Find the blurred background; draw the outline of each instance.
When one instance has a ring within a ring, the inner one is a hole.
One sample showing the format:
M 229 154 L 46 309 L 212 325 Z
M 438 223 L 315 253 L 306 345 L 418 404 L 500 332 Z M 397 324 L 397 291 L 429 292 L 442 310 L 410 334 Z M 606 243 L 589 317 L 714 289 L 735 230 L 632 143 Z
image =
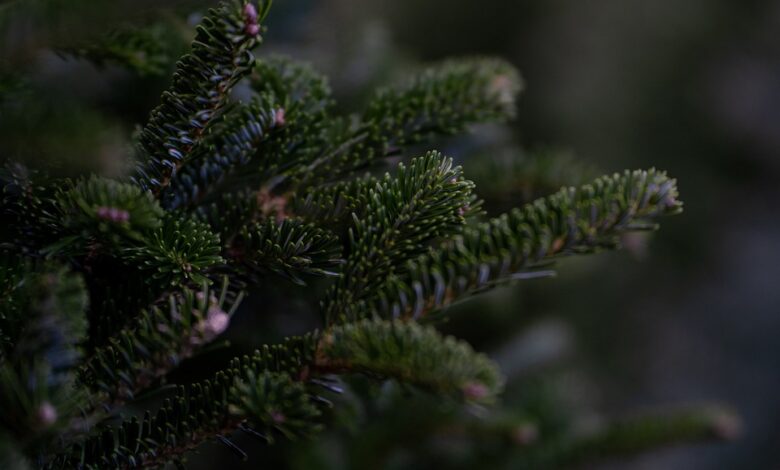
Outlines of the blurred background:
M 573 0 L 277 0 L 267 23 L 270 30 L 257 56 L 279 52 L 309 61 L 328 76 L 344 111 L 357 110 L 373 86 L 395 82 L 425 63 L 452 56 L 497 55 L 517 65 L 527 86 L 519 102 L 517 119 L 508 126 L 479 128 L 469 137 L 430 144 L 457 158 L 483 191 L 492 214 L 524 201 L 490 199 L 491 175 L 483 162 L 491 152 L 528 162 L 547 152 L 566 155 L 567 164 L 555 168 L 548 181 L 575 185 L 595 175 L 636 168 L 661 167 L 678 179 L 685 214 L 664 221 L 656 234 L 625 239 L 626 250 L 562 262 L 557 277 L 500 289 L 454 308 L 443 330 L 465 339 L 498 360 L 510 380 L 504 402 L 521 410 L 550 406 L 576 415 L 577 426 L 588 427 L 602 419 L 684 404 L 710 402 L 730 404 L 743 418 L 741 437 L 733 442 L 659 450 L 630 460 L 600 463 L 593 468 L 670 469 L 779 468 L 780 456 L 780 250 L 780 2 L 771 0 L 603 0 L 588 2 Z M 20 160 L 56 175 L 73 176 L 90 171 L 117 176 L 127 168 L 130 138 L 166 86 L 171 65 L 192 37 L 192 26 L 208 1 L 21 1 L 0 3 L 0 158 Z M 379 391 L 357 381 L 352 392 L 384 396 L 377 406 L 354 405 L 335 418 L 343 422 L 317 443 L 276 448 L 267 456 L 294 468 L 426 468 L 434 462 L 458 467 L 458 440 L 446 439 L 421 450 L 415 429 L 431 405 L 386 386 Z M 292 287 L 261 293 L 247 304 L 229 332 L 233 347 L 184 366 L 178 376 L 188 381 L 242 348 L 317 326 L 316 303 Z M 152 42 L 164 37 L 167 45 L 143 58 L 133 71 L 107 60 L 101 68 L 81 45 L 116 26 L 161 22 L 167 26 L 151 30 Z M 210 462 L 228 458 L 226 450 L 214 447 L 195 462 L 195 468 L 211 468 Z M 443 454 L 456 455 L 453 461 L 435 460 Z

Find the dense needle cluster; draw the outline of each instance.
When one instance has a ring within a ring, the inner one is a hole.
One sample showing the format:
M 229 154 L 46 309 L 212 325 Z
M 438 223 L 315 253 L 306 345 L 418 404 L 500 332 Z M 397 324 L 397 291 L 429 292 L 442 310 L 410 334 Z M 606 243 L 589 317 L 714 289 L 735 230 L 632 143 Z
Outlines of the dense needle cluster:
M 361 373 L 377 380 L 392 380 L 471 407 L 495 405 L 504 383 L 497 365 L 463 341 L 442 335 L 427 320 L 450 304 L 503 283 L 549 274 L 549 264 L 560 257 L 616 248 L 625 232 L 656 229 L 656 219 L 682 211 L 674 180 L 657 170 L 616 172 L 578 188 L 567 188 L 493 218 L 486 217 L 468 172 L 435 150 L 411 158 L 409 147 L 463 132 L 474 124 L 503 122 L 512 117 L 521 80 L 512 66 L 498 59 L 473 58 L 447 61 L 428 68 L 404 84 L 378 91 L 361 114 L 338 115 L 326 79 L 308 66 L 283 57 L 254 58 L 251 50 L 260 43 L 270 1 L 228 0 L 203 18 L 189 53 L 179 60 L 170 86 L 137 138 L 135 171 L 124 180 L 91 176 L 73 180 L 53 180 L 9 162 L 0 176 L 3 228 L 0 263 L 0 441 L 8 462 L 43 468 L 136 468 L 180 464 L 205 441 L 217 441 L 244 455 L 230 437 L 239 432 L 258 437 L 264 446 L 282 439 L 311 438 L 328 426 L 329 397 L 343 390 L 338 378 Z M 228 327 L 245 294 L 268 282 L 310 283 L 318 278 L 332 279 L 321 299 L 321 329 L 274 344 L 258 345 L 255 354 L 235 358 L 206 381 L 179 385 L 154 408 L 137 415 L 125 407 L 164 384 L 170 372 L 218 338 Z M 624 424 L 616 431 L 582 440 L 544 442 L 529 450 L 527 463 L 542 466 L 577 461 L 596 446 L 636 450 L 673 441 L 704 438 L 718 431 L 708 413 L 657 421 Z M 248 102 L 234 100 L 230 91 L 243 82 L 252 92 Z M 376 173 L 390 158 L 402 160 L 385 174 Z M 513 433 L 525 443 L 534 434 L 517 427 Z

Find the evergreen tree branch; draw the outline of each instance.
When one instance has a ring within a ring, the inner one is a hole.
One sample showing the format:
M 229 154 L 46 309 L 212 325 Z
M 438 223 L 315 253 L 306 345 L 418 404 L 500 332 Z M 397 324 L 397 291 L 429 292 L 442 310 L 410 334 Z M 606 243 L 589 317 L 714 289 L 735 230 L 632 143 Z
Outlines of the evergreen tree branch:
M 469 346 L 450 337 L 443 337 L 432 328 L 409 323 L 366 320 L 353 324 L 335 326 L 323 333 L 290 339 L 282 345 L 267 346 L 250 357 L 234 360 L 228 368 L 218 373 L 210 380 L 179 389 L 177 396 L 167 401 L 155 415 L 147 411 L 142 421 L 132 418 L 121 423 L 118 432 L 109 430 L 73 445 L 69 451 L 53 459 L 48 468 L 66 468 L 80 465 L 89 468 L 101 465 L 112 465 L 116 468 L 155 467 L 179 458 L 205 441 L 216 439 L 224 442 L 235 431 L 248 432 L 272 443 L 276 434 L 289 439 L 308 436 L 320 429 L 320 408 L 325 401 L 305 383 L 316 384 L 319 375 L 337 373 L 363 373 L 396 380 L 457 399 L 475 403 L 490 403 L 501 389 L 503 381 L 495 365 L 483 355 L 475 353 Z
M 4 356 L 0 360 L 0 400 L 3 404 L 3 412 L 0 416 L 0 434 L 10 435 L 18 448 L 29 455 L 43 449 L 77 410 L 83 396 L 79 393 L 73 393 L 74 373 L 81 356 L 80 343 L 85 339 L 86 325 L 84 314 L 88 300 L 83 278 L 56 264 L 43 263 L 38 266 L 27 265 L 15 273 L 11 298 L 4 298 L 0 306 L 3 315 L 15 314 L 14 328 Z
M 258 8 L 243 0 L 228 0 L 215 10 L 211 10 L 199 26 L 189 54 L 184 56 L 178 63 L 170 89 L 163 94 L 161 105 L 152 112 L 148 123 L 140 134 L 138 150 L 143 159 L 133 179 L 144 189 L 149 189 L 157 196 L 169 185 L 172 177 L 190 158 L 201 142 L 207 129 L 222 112 L 228 101 L 230 91 L 237 82 L 250 71 L 253 60 L 250 50 L 260 41 L 261 23 L 268 12 L 270 2 L 262 0 Z
M 259 166 L 259 174 L 262 180 L 297 171 L 300 165 L 312 161 L 327 147 L 330 141 L 331 112 L 334 105 L 328 80 L 310 65 L 282 56 L 271 56 L 262 60 L 258 60 L 252 73 L 249 77 L 252 89 L 259 95 L 269 94 L 276 97 L 283 111 L 284 127 L 271 139 L 265 142 L 256 154 L 256 162 Z
M 361 312 L 354 309 L 359 302 L 374 295 L 387 277 L 393 274 L 397 267 L 424 250 L 426 244 L 440 236 L 454 233 L 460 229 L 473 202 L 472 183 L 462 178 L 460 167 L 452 167 L 452 161 L 432 151 L 424 157 L 412 160 L 408 168 L 401 163 L 397 176 L 392 177 L 388 174 L 364 196 L 362 203 L 364 209 L 358 214 L 353 214 L 354 226 L 350 231 L 350 250 L 342 276 L 329 292 L 322 309 L 329 325 L 340 318 L 349 319 L 359 318 Z
M 410 323 L 373 320 L 363 320 L 358 322 L 337 326 L 325 331 L 319 341 L 313 369 L 319 373 L 330 373 L 361 372 L 395 379 L 404 384 L 414 385 L 438 394 L 472 402 L 485 403 L 492 401 L 503 387 L 503 381 L 497 368 L 486 356 L 474 352 L 470 346 L 451 337 L 443 337 L 433 328 Z
M 738 418 L 730 411 L 721 408 L 705 407 L 693 407 L 689 409 L 658 414 L 650 414 L 608 423 L 603 429 L 585 436 L 572 436 L 548 443 L 536 445 L 519 454 L 516 463 L 518 468 L 541 469 L 568 468 L 610 459 L 631 456 L 657 448 L 708 441 L 715 439 L 734 439 L 739 433 L 740 423 Z
M 282 276 L 299 285 L 306 285 L 300 274 L 334 276 L 338 274 L 332 270 L 342 264 L 341 253 L 341 245 L 335 235 L 312 224 L 307 224 L 296 220 L 287 219 L 278 224 L 272 220 L 244 227 L 231 243 L 226 255 L 230 258 L 232 269 L 237 269 L 243 275 L 252 278 L 272 272 Z
M 12 247 L 20 252 L 36 254 L 43 247 L 57 239 L 61 231 L 53 196 L 59 189 L 59 183 L 49 181 L 20 164 L 6 163 L 0 170 L 0 223 L 4 228 L 0 233 L 1 241 L 5 246 Z
M 206 269 L 224 262 L 220 255 L 221 245 L 219 235 L 212 233 L 208 225 L 194 219 L 184 218 L 168 215 L 161 226 L 149 235 L 142 244 L 123 249 L 119 255 L 125 262 L 148 274 L 147 282 L 165 286 L 176 286 L 191 283 L 199 284 L 206 280 Z
M 451 135 L 462 131 L 470 124 L 506 120 L 514 115 L 515 98 L 522 86 L 518 73 L 511 65 L 496 59 L 451 60 L 425 70 L 406 85 L 395 89 L 389 88 L 379 91 L 369 104 L 355 129 L 340 143 L 336 145 L 301 171 L 302 187 L 335 179 L 360 169 L 383 157 L 397 154 L 405 147 L 436 135 Z
M 619 246 L 619 235 L 628 231 L 656 229 L 655 218 L 681 212 L 682 204 L 679 200 L 675 181 L 657 170 L 638 171 L 601 177 L 580 189 L 566 188 L 551 196 L 539 200 L 472 228 L 444 243 L 442 250 L 432 250 L 409 263 L 402 275 L 392 276 L 362 308 L 381 316 L 399 318 L 419 318 L 465 297 L 504 282 L 542 275 L 549 275 L 549 271 L 532 271 L 539 265 L 565 255 L 590 253 L 602 249 L 613 249 Z
M 179 39 L 183 46 L 183 38 L 177 38 L 170 34 L 172 24 L 160 22 L 147 26 L 117 28 L 103 35 L 95 41 L 55 49 L 58 55 L 65 57 L 70 57 L 87 60 L 99 67 L 104 67 L 108 65 L 116 65 L 121 66 L 141 76 L 159 76 L 164 74 L 173 63 L 171 39 Z
M 464 161 L 468 161 L 469 178 L 476 184 L 478 196 L 485 200 L 486 205 L 501 211 L 532 202 L 540 197 L 550 194 L 565 186 L 581 186 L 601 175 L 593 165 L 578 158 L 571 153 L 560 149 L 546 148 L 528 151 L 512 146 L 498 146 L 493 148 L 489 148 L 464 156 Z
M 195 207 L 214 192 L 230 173 L 239 167 L 247 165 L 260 150 L 262 143 L 274 138 L 272 134 L 285 126 L 284 111 L 274 96 L 259 95 L 253 98 L 249 104 L 241 104 L 234 106 L 204 139 L 199 152 L 195 151 L 190 163 L 173 177 L 170 187 L 166 189 L 162 199 L 167 208 L 174 209 Z
M 59 240 L 44 249 L 49 254 L 83 256 L 100 248 L 108 253 L 115 252 L 127 244 L 136 244 L 143 243 L 147 235 L 161 226 L 164 212 L 152 195 L 131 184 L 123 183 L 109 179 L 92 176 L 76 183 L 58 194 L 56 202 L 58 224 L 62 226 L 57 231 L 62 234 Z
M 353 213 L 361 213 L 365 208 L 364 203 L 372 189 L 376 187 L 380 180 L 370 175 L 366 175 L 359 178 L 312 188 L 301 195 L 294 196 L 290 205 L 291 211 L 298 217 L 324 226 L 333 227 L 346 226 L 350 220 Z
M 184 455 L 204 442 L 216 440 L 237 449 L 228 438 L 233 432 L 242 431 L 261 438 L 266 442 L 273 442 L 275 434 L 289 438 L 308 436 L 319 428 L 318 420 L 321 404 L 292 373 L 301 369 L 313 359 L 316 338 L 310 337 L 292 338 L 282 345 L 264 347 L 252 356 L 233 360 L 229 366 L 209 380 L 179 388 L 175 397 L 168 399 L 156 413 L 146 412 L 142 419 L 132 418 L 122 421 L 115 432 L 111 427 L 85 440 L 71 445 L 67 451 L 54 457 L 45 467 L 54 469 L 81 468 L 156 468 L 173 461 L 180 462 Z
M 174 180 L 164 199 L 167 207 L 175 208 L 197 206 L 221 185 L 240 186 L 257 186 L 270 177 L 277 177 L 314 158 L 327 144 L 327 117 L 333 102 L 327 80 L 308 65 L 282 57 L 273 57 L 257 61 L 250 77 L 250 84 L 255 93 L 249 105 L 239 105 L 230 110 L 214 127 L 205 139 L 201 152 L 193 158 L 193 164 L 184 167 Z M 248 167 L 249 171 L 239 173 L 238 169 Z M 259 197 L 269 190 L 260 188 Z
M 225 278 L 221 290 L 216 292 L 205 285 L 197 292 L 187 289 L 168 297 L 166 305 L 155 305 L 140 313 L 131 325 L 125 328 L 112 337 L 107 345 L 97 349 L 84 363 L 80 370 L 79 381 L 93 392 L 93 402 L 99 402 L 102 409 L 109 410 L 127 401 L 131 401 L 184 360 L 192 356 L 202 347 L 212 341 L 228 327 L 231 317 L 241 300 L 242 295 L 237 296 L 229 292 L 227 278 Z

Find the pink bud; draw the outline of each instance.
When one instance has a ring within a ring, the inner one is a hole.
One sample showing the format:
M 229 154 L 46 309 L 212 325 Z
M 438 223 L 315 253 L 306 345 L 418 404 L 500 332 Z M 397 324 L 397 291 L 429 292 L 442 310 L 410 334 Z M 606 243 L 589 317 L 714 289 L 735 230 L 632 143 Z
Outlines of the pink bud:
M 37 417 L 40 423 L 47 427 L 51 426 L 57 421 L 58 415 L 56 408 L 48 401 L 43 401 L 39 406 L 37 412 Z
M 250 36 L 255 36 L 259 34 L 260 28 L 258 24 L 254 23 L 247 23 L 245 29 L 246 33 Z
M 282 413 L 277 411 L 273 411 L 269 413 L 272 420 L 275 424 L 281 424 L 285 422 L 286 420 L 286 416 Z
M 285 112 L 284 108 L 280 108 L 275 111 L 274 116 L 274 124 L 277 126 L 283 126 L 285 123 Z
M 217 336 L 226 330 L 230 321 L 229 315 L 217 306 L 211 306 L 208 311 L 207 318 L 205 319 L 204 330 L 208 336 Z
M 121 209 L 113 207 L 109 207 L 101 206 L 96 209 L 96 215 L 100 218 L 109 221 L 117 223 L 123 223 L 129 221 L 130 215 L 128 211 Z
M 243 12 L 245 24 L 245 32 L 250 36 L 255 36 L 260 33 L 260 28 L 257 21 L 258 17 L 257 11 L 255 7 L 252 3 L 247 3 L 244 7 Z
M 477 382 L 470 382 L 463 386 L 462 390 L 465 398 L 469 400 L 476 401 L 486 398 L 488 396 L 489 392 L 488 388 L 484 384 Z
M 252 3 L 248 3 L 244 5 L 243 13 L 246 21 L 249 22 L 256 22 L 257 18 L 257 11 L 255 7 Z

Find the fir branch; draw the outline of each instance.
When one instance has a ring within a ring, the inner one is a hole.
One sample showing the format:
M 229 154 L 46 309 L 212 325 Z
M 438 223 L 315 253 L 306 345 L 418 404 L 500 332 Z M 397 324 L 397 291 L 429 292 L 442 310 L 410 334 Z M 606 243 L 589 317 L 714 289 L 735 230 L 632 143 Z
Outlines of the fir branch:
M 433 250 L 408 264 L 403 275 L 391 277 L 374 297 L 361 308 L 386 317 L 419 318 L 467 296 L 504 282 L 542 275 L 549 275 L 549 271 L 529 271 L 543 263 L 565 255 L 590 253 L 602 249 L 613 249 L 619 246 L 619 235 L 628 231 L 656 229 L 655 218 L 681 212 L 682 204 L 679 200 L 675 181 L 657 170 L 637 171 L 600 178 L 578 189 L 567 188 L 473 228 L 469 228 L 443 245 L 442 250 Z
M 249 104 L 240 104 L 229 110 L 204 139 L 198 151 L 193 151 L 192 161 L 173 177 L 170 187 L 165 190 L 162 199 L 166 207 L 171 209 L 192 207 L 197 205 L 217 189 L 219 184 L 235 169 L 248 164 L 259 151 L 261 144 L 271 138 L 274 132 L 285 126 L 284 108 L 277 104 L 276 97 L 269 95 L 260 95 L 253 98 Z
M 181 285 L 190 282 L 198 284 L 206 280 L 206 269 L 224 261 L 220 255 L 221 245 L 219 236 L 211 232 L 207 224 L 191 219 L 169 215 L 165 219 L 161 227 L 154 231 L 144 240 L 142 245 L 126 248 L 118 254 L 126 262 L 149 274 L 148 279 L 149 283 L 171 286 Z
M 263 430 L 263 435 L 269 443 L 273 443 L 275 432 L 288 439 L 308 438 L 320 430 L 321 426 L 318 422 L 321 412 L 308 390 L 302 382 L 292 381 L 290 375 L 265 372 L 259 375 L 250 371 L 243 380 L 238 381 L 232 392 L 232 405 L 230 411 L 233 416 L 245 417 L 246 421 L 240 427 L 251 426 L 252 431 Z
M 178 62 L 170 89 L 163 94 L 161 105 L 152 112 L 148 123 L 140 134 L 138 150 L 143 159 L 133 179 L 144 189 L 150 189 L 156 196 L 169 185 L 172 177 L 188 161 L 203 139 L 204 133 L 225 108 L 231 88 L 251 70 L 253 59 L 250 51 L 260 39 L 261 23 L 268 12 L 270 1 L 262 0 L 259 9 L 243 0 L 227 0 L 217 9 L 211 11 L 198 27 L 191 51 Z
M 404 86 L 395 89 L 389 88 L 379 91 L 369 104 L 355 129 L 343 142 L 339 143 L 301 171 L 302 186 L 333 180 L 364 167 L 386 156 L 397 154 L 405 147 L 436 135 L 451 135 L 461 132 L 469 125 L 480 123 L 506 120 L 513 116 L 515 99 L 522 86 L 518 73 L 511 65 L 497 59 L 465 59 L 447 61 L 424 71 Z
M 551 194 L 562 187 L 583 185 L 601 175 L 593 165 L 562 149 L 548 148 L 527 151 L 511 146 L 497 146 L 464 156 L 464 161 L 468 161 L 469 178 L 475 183 L 478 195 L 485 200 L 486 205 L 499 210 L 506 210 L 531 202 L 540 197 Z
M 244 227 L 231 243 L 226 255 L 230 258 L 232 270 L 237 268 L 239 272 L 252 278 L 272 272 L 282 276 L 299 285 L 306 285 L 300 274 L 332 276 L 338 274 L 332 270 L 341 264 L 341 246 L 337 237 L 326 230 L 295 220 L 287 219 L 278 224 L 272 220 Z
M 63 236 L 55 243 L 47 247 L 45 251 L 51 254 L 84 254 L 88 249 L 93 250 L 96 243 L 102 244 L 109 251 L 119 249 L 123 243 L 140 243 L 149 232 L 160 227 L 163 215 L 163 211 L 153 196 L 130 184 L 93 176 L 75 184 L 69 189 L 61 191 L 57 198 L 58 218 Z
M 250 77 L 250 85 L 257 94 L 275 96 L 283 113 L 284 127 L 270 139 L 264 142 L 257 152 L 258 175 L 263 179 L 297 171 L 302 164 L 310 162 L 320 154 L 330 141 L 329 128 L 332 120 L 330 114 L 334 105 L 328 80 L 309 64 L 296 61 L 283 56 L 274 56 L 258 60 Z
M 397 267 L 424 250 L 427 243 L 438 237 L 454 233 L 460 229 L 473 202 L 472 183 L 462 178 L 460 167 L 453 167 L 451 159 L 446 158 L 435 152 L 431 152 L 424 157 L 413 159 L 408 168 L 401 163 L 397 176 L 392 177 L 388 174 L 372 189 L 365 195 L 363 210 L 358 214 L 354 214 L 354 230 L 350 230 L 350 250 L 342 276 L 329 292 L 323 311 L 328 324 L 343 318 L 348 319 L 359 318 L 363 312 L 355 310 L 355 305 L 375 294 L 386 278 L 394 273 Z
M 240 230 L 248 224 L 256 221 L 260 218 L 261 210 L 261 204 L 254 190 L 247 189 L 231 192 L 221 192 L 213 202 L 199 206 L 194 213 L 196 217 L 209 225 L 214 232 L 219 234 L 224 246 L 229 246 Z
M 219 372 L 210 380 L 179 388 L 175 397 L 166 401 L 156 413 L 147 412 L 140 422 L 136 417 L 123 421 L 116 432 L 110 428 L 81 442 L 71 445 L 68 451 L 54 457 L 45 467 L 55 469 L 82 468 L 157 468 L 173 461 L 180 461 L 184 455 L 206 441 L 215 440 L 230 444 L 228 436 L 240 430 L 262 437 L 267 442 L 273 442 L 275 433 L 288 438 L 308 436 L 318 429 L 319 403 L 291 373 L 283 369 L 289 367 L 299 371 L 303 364 L 311 362 L 314 354 L 314 337 L 289 339 L 284 345 L 264 348 L 253 356 L 235 360 L 224 370 Z
M 25 281 L 30 274 L 32 269 L 31 263 L 23 258 L 2 250 L 0 254 L 0 364 L 2 364 L 5 358 L 13 349 L 14 345 L 18 342 L 25 319 L 29 292 Z
M 30 170 L 20 164 L 6 163 L 0 170 L 0 223 L 4 228 L 0 233 L 2 243 L 26 253 L 36 253 L 44 246 L 58 239 L 61 229 L 53 195 L 59 190 L 59 183 L 48 181 L 36 172 Z
M 272 444 L 275 434 L 291 439 L 308 436 L 320 429 L 320 408 L 325 401 L 306 386 L 306 382 L 317 383 L 319 375 L 337 373 L 362 373 L 391 378 L 460 400 L 475 403 L 490 403 L 501 388 L 502 380 L 495 365 L 483 355 L 475 353 L 467 344 L 439 334 L 432 328 L 407 323 L 367 320 L 353 324 L 336 326 L 324 333 L 289 339 L 282 345 L 266 346 L 251 357 L 233 360 L 225 370 L 219 372 L 210 380 L 182 388 L 154 414 L 147 411 L 142 421 L 132 418 L 121 423 L 117 433 L 110 429 L 71 446 L 69 451 L 54 458 L 46 468 L 95 467 L 110 464 L 113 468 L 156 467 L 181 458 L 202 443 L 214 439 L 229 443 L 229 435 L 242 429 Z
M 379 183 L 379 179 L 370 175 L 366 175 L 359 178 L 327 185 L 317 186 L 301 194 L 296 194 L 290 203 L 291 212 L 302 219 L 325 226 L 334 227 L 345 225 L 349 222 L 353 213 L 359 213 L 365 209 L 364 203 L 372 189 L 376 188 Z
M 519 454 L 515 462 L 518 468 L 539 469 L 568 468 L 610 459 L 631 456 L 659 448 L 708 441 L 715 439 L 726 440 L 733 440 L 740 433 L 740 421 L 731 411 L 718 407 L 703 407 L 699 406 L 676 411 L 643 415 L 606 424 L 602 429 L 584 436 L 570 436 L 534 446 Z
M 155 23 L 151 25 L 139 27 L 128 26 L 115 29 L 88 43 L 78 44 L 55 49 L 56 53 L 63 57 L 72 57 L 89 61 L 100 68 L 110 65 L 120 66 L 141 76 L 159 76 L 165 73 L 174 61 L 171 57 L 172 48 L 170 38 L 171 24 Z
M 133 324 L 120 331 L 110 339 L 109 344 L 96 350 L 80 369 L 79 380 L 94 393 L 104 409 L 112 409 L 117 405 L 133 399 L 184 360 L 194 355 L 199 349 L 213 340 L 227 328 L 231 317 L 241 300 L 242 295 L 236 296 L 228 291 L 228 283 L 225 277 L 221 290 L 216 292 L 205 285 L 197 292 L 187 289 L 168 297 L 167 304 L 155 305 L 139 314 Z
M 318 344 L 313 370 L 319 373 L 361 372 L 395 379 L 402 383 L 417 386 L 440 395 L 477 403 L 489 403 L 502 389 L 503 381 L 497 368 L 486 356 L 474 352 L 470 346 L 451 337 L 444 337 L 431 327 L 421 326 L 414 323 L 386 322 L 375 320 L 364 320 L 354 323 L 336 326 L 324 332 Z
M 17 316 L 7 354 L 0 363 L 0 401 L 3 405 L 3 412 L 0 416 L 0 430 L 13 436 L 20 448 L 31 453 L 54 436 L 54 432 L 76 411 L 82 396 L 71 389 L 75 376 L 74 372 L 81 355 L 79 344 L 85 339 L 86 325 L 84 314 L 88 300 L 83 278 L 60 266 L 46 263 L 36 267 L 28 265 L 15 275 L 13 299 L 4 299 L 2 306 L 7 315 L 10 300 Z
M 246 105 L 241 104 L 228 111 L 223 119 L 216 123 L 205 138 L 200 152 L 193 157 L 192 164 L 185 166 L 175 178 L 164 199 L 166 206 L 171 208 L 196 206 L 218 189 L 220 184 L 227 183 L 235 176 L 242 187 L 248 184 L 257 185 L 272 176 L 278 175 L 314 158 L 327 144 L 326 126 L 328 111 L 332 106 L 331 92 L 326 80 L 309 66 L 283 57 L 273 57 L 257 61 L 250 77 L 250 83 L 255 93 L 250 103 Z M 250 171 L 236 175 L 242 167 L 249 167 Z

